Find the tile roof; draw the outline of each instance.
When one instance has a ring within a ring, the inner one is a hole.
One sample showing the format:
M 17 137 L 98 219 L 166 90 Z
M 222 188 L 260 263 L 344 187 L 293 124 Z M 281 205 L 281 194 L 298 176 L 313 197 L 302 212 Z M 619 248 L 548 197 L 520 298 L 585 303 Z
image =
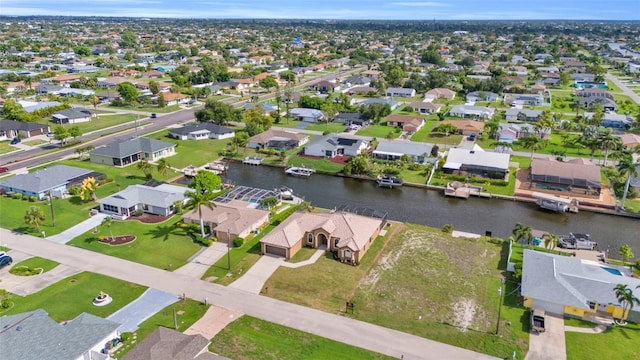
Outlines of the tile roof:
M 534 159 L 531 164 L 531 172 L 532 176 L 556 176 L 561 178 L 578 179 L 584 179 L 590 182 L 601 184 L 601 179 L 600 168 L 586 159 L 580 158 L 573 159 L 565 162 L 558 162 L 554 157 L 549 157 L 544 159 Z
M 249 228 L 259 221 L 269 215 L 269 211 L 265 210 L 248 207 L 249 203 L 242 201 L 234 200 L 227 203 L 220 203 L 216 202 L 213 210 L 206 207 L 202 207 L 202 215 L 205 222 L 209 222 L 217 225 L 214 230 L 225 233 L 228 232 L 235 234 L 239 234 L 247 230 L 254 230 Z M 197 208 L 183 215 L 183 218 L 188 219 L 192 221 L 199 222 L 199 216 Z
M 184 360 L 217 359 L 225 359 L 206 352 L 196 357 L 201 352 L 208 346 L 209 342 L 206 338 L 201 335 L 187 335 L 174 330 L 162 327 L 159 327 L 124 356 L 121 360 Z

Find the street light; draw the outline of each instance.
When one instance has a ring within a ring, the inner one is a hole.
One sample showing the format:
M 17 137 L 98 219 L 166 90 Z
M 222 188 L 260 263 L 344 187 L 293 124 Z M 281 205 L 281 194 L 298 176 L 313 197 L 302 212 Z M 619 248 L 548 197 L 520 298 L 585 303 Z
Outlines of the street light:
M 499 307 L 496 328 L 496 335 L 500 334 L 499 333 L 500 321 L 502 304 L 503 302 L 503 287 L 505 283 L 505 278 L 502 278 L 500 287 L 498 290 L 498 295 L 500 296 Z

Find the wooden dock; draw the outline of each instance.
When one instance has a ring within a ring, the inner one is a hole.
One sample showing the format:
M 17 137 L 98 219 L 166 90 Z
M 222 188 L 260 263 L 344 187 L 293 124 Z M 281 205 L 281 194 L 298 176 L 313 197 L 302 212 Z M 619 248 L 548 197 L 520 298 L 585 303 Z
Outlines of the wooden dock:
M 468 184 L 452 183 L 448 183 L 444 190 L 444 195 L 452 197 L 466 199 L 472 196 L 480 197 L 485 198 L 491 198 L 491 194 L 486 192 L 482 192 L 482 187 L 476 186 L 472 186 Z

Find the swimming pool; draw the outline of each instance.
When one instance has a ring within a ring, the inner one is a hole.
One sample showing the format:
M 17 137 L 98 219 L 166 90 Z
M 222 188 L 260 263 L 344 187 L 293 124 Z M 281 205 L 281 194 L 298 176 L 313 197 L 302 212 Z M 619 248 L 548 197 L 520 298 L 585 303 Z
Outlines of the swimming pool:
M 602 269 L 614 275 L 620 276 L 624 276 L 623 275 L 619 270 L 612 268 L 606 267 L 602 267 Z

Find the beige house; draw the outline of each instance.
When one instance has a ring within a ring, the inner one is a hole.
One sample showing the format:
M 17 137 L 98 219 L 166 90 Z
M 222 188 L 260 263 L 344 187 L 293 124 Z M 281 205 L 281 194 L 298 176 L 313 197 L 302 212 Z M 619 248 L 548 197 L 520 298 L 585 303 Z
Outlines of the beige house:
M 479 134 L 483 131 L 484 123 L 479 121 L 469 120 L 446 120 L 440 124 L 449 124 L 454 126 L 457 130 L 458 134 L 463 135 Z
M 456 92 L 449 89 L 443 88 L 435 88 L 430 90 L 425 93 L 425 98 L 427 99 L 436 100 L 434 99 L 444 98 L 449 100 L 453 100 L 456 96 Z
M 420 130 L 425 124 L 424 118 L 415 116 L 399 115 L 389 115 L 387 118 L 387 126 L 392 126 L 401 128 L 407 132 L 416 132 Z
M 341 262 L 357 265 L 368 250 L 384 225 L 383 219 L 367 217 L 350 213 L 335 212 L 331 213 L 304 213 L 300 212 L 292 215 L 274 229 L 261 240 L 262 253 L 281 256 L 290 259 L 304 246 L 313 248 L 326 249 L 335 253 Z
M 215 235 L 218 241 L 227 243 L 237 237 L 244 238 L 252 232 L 260 229 L 268 223 L 270 212 L 266 210 L 253 208 L 248 207 L 249 203 L 243 201 L 236 200 L 226 203 L 215 203 L 215 207 L 212 209 L 202 206 L 204 225 L 210 227 L 212 235 Z M 182 215 L 185 223 L 199 223 L 199 215 L 197 209 Z

